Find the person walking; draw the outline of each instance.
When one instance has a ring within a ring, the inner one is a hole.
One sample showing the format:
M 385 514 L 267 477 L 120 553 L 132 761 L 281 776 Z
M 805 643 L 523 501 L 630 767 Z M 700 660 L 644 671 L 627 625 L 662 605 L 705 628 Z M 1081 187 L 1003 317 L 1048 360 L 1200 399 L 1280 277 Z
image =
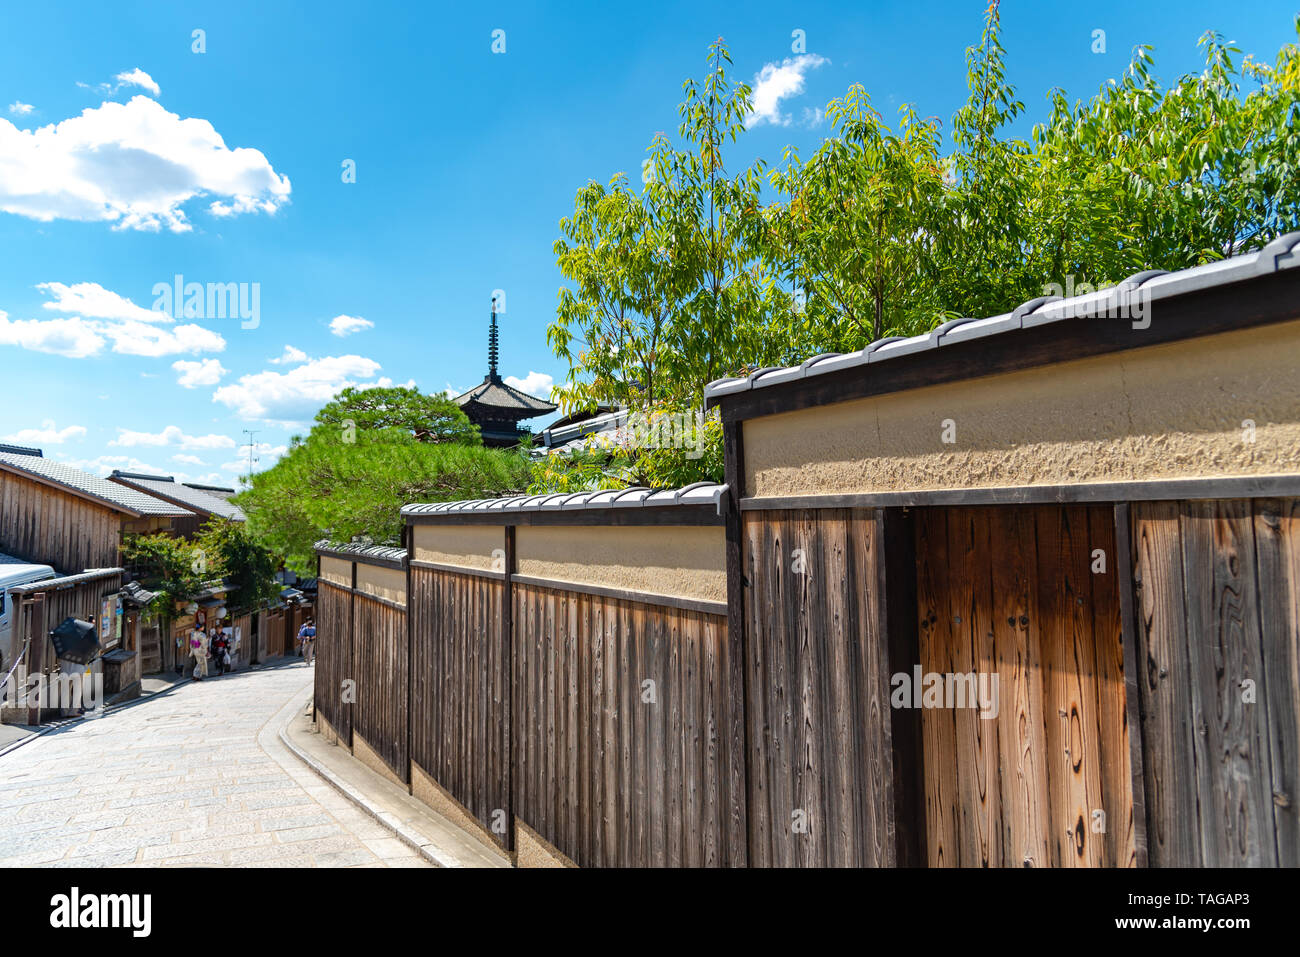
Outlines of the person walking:
M 213 629 L 210 641 L 211 654 L 215 673 L 219 676 L 228 672 L 228 643 L 221 629 Z
M 309 617 L 305 620 L 298 633 L 298 638 L 301 644 L 304 661 L 309 667 L 314 663 L 314 644 L 316 633 L 313 619 Z
M 190 646 L 194 661 L 193 679 L 197 681 L 207 676 L 208 639 L 205 632 L 200 628 L 191 632 L 190 641 Z

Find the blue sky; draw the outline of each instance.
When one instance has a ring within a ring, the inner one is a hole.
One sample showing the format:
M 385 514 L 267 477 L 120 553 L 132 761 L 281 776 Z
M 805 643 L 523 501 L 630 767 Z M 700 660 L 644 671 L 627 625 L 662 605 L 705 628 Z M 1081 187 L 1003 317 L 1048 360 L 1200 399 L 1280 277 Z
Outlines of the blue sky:
M 721 34 L 731 47 L 735 76 L 764 87 L 764 112 L 742 139 L 732 159 L 779 161 L 787 143 L 808 156 L 828 130 L 818 110 L 860 81 L 888 117 L 905 101 L 947 122 L 964 97 L 964 49 L 979 38 L 984 3 L 759 3 L 551 4 L 313 3 L 309 12 L 278 3 L 52 3 L 8 5 L 0 41 L 0 440 L 42 446 L 47 454 L 98 472 L 133 468 L 227 484 L 247 468 L 244 429 L 256 429 L 258 469 L 271 465 L 291 434 L 304 430 L 324 397 L 346 384 L 413 382 L 426 391 L 469 388 L 485 373 L 487 313 L 493 289 L 506 292 L 501 371 L 539 392 L 566 372 L 545 345 L 560 279 L 550 250 L 579 185 L 623 170 L 634 176 L 655 131 L 675 133 L 682 80 L 702 74 L 707 45 Z M 1196 37 L 1213 28 L 1264 59 L 1294 39 L 1293 6 L 1270 1 L 1061 4 L 1007 0 L 1002 8 L 1010 77 L 1027 107 L 1022 133 L 1046 114 L 1045 93 L 1055 85 L 1080 98 L 1123 71 L 1135 44 L 1154 43 L 1157 71 L 1165 80 L 1200 67 Z M 158 315 L 154 288 L 180 274 L 189 282 L 257 284 L 259 321 Z M 795 30 L 804 31 L 805 57 L 791 49 Z M 505 53 L 493 53 L 493 30 L 504 30 Z M 344 161 L 355 161 L 356 182 L 343 183 Z M 1105 53 L 1093 52 L 1095 30 L 1105 30 Z

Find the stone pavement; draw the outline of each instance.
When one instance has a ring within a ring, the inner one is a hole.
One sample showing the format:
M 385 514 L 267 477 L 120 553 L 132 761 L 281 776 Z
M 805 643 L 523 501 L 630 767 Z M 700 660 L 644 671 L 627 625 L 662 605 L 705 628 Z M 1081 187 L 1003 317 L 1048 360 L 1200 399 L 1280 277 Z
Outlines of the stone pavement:
M 0 757 L 0 866 L 266 866 L 283 867 L 378 866 L 422 867 L 431 864 L 323 781 L 284 747 L 277 733 L 312 681 L 312 670 L 297 660 L 176 687 L 172 690 L 39 737 Z

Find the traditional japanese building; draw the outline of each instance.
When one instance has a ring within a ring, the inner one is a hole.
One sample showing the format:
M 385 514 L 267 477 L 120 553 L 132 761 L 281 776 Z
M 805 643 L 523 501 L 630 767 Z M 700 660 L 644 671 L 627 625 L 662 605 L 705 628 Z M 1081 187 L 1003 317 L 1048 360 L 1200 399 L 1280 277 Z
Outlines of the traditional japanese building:
M 498 358 L 499 354 L 497 321 L 494 297 L 492 307 L 488 354 L 488 372 L 481 384 L 454 399 L 480 431 L 484 445 L 492 447 L 513 447 L 528 437 L 528 431 L 517 424 L 522 420 L 553 412 L 558 408 L 554 404 L 527 394 L 505 383 L 498 374 Z

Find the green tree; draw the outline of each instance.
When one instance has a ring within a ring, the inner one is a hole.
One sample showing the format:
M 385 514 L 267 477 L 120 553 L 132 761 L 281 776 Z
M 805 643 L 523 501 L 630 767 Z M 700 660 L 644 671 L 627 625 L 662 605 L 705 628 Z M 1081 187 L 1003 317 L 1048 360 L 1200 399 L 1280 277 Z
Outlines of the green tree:
M 123 563 L 135 570 L 137 576 L 156 596 L 148 605 L 148 615 L 168 622 L 172 619 L 177 604 L 190 601 L 203 589 L 208 581 L 219 576 L 219 572 L 210 566 L 206 556 L 198 551 L 194 543 L 162 533 L 127 536 L 121 547 Z
M 844 99 L 830 102 L 826 112 L 834 132 L 805 165 L 792 153 L 785 169 L 773 170 L 770 180 L 784 201 L 771 204 L 769 250 L 791 282 L 795 308 L 803 314 L 804 327 L 795 338 L 801 356 L 827 351 L 852 351 L 887 334 L 913 334 L 927 328 L 942 315 L 935 237 L 942 231 L 943 185 L 937 121 L 920 119 L 910 107 L 903 107 L 897 134 L 883 122 L 862 86 L 853 86 Z
M 319 425 L 335 429 L 340 435 L 381 430 L 391 430 L 408 433 L 423 441 L 446 442 L 475 445 L 481 444 L 478 430 L 455 402 L 443 395 L 427 395 L 412 387 L 363 388 L 347 387 L 317 412 L 315 419 Z
M 401 507 L 408 503 L 486 497 L 522 491 L 528 483 L 529 465 L 522 453 L 457 442 L 423 442 L 401 427 L 359 429 L 353 435 L 332 422 L 316 425 L 306 437 L 294 437 L 286 454 L 272 468 L 252 476 L 251 487 L 234 498 L 247 515 L 249 532 L 261 546 L 280 556 L 300 574 L 311 574 L 315 567 L 314 542 L 324 538 L 345 541 L 364 535 L 381 544 L 401 544 Z
M 577 192 L 574 214 L 559 221 L 563 237 L 553 246 L 560 272 L 574 285 L 560 290 L 555 321 L 548 327 L 548 341 L 556 355 L 570 363 L 565 385 L 556 390 L 556 398 L 564 412 L 611 403 L 635 408 L 653 404 L 659 396 L 657 389 L 666 326 L 675 296 L 672 286 L 672 261 L 666 256 L 663 238 L 654 229 L 646 203 L 629 189 L 625 175 L 617 174 L 607 186 L 591 181 Z
M 1155 76 L 1151 49 L 1139 47 L 1122 79 L 1104 86 L 1087 102 L 1071 104 L 1060 89 L 1048 92 L 1049 114 L 1026 142 L 1010 131 L 1025 109 L 1008 77 L 998 1 L 987 8 L 980 40 L 966 51 L 968 99 L 952 118 L 950 151 L 944 156 L 938 123 L 904 105 L 896 129 L 883 122 L 860 86 L 827 106 L 833 132 L 806 162 L 787 149 L 783 166 L 768 173 L 761 159 L 731 175 L 723 155 L 745 130 L 751 91 L 727 78 L 730 58 L 721 40 L 710 47 L 704 81 L 686 81 L 678 143 L 656 134 L 645 187 L 635 195 L 620 176 L 604 187 L 585 186 L 555 251 L 568 281 L 550 340 L 570 366 L 566 388 L 576 407 L 614 400 L 640 411 L 698 408 L 708 380 L 765 366 L 794 364 L 820 352 L 854 350 L 881 336 L 921 334 L 946 318 L 1000 314 L 1057 286 L 1082 291 L 1107 286 L 1145 268 L 1181 269 L 1258 247 L 1300 224 L 1300 45 L 1287 44 L 1270 65 L 1245 55 L 1212 32 L 1202 38 L 1206 67 L 1165 87 Z M 625 481 L 661 481 L 710 474 L 703 460 L 597 449 L 536 466 L 532 486 L 593 487 Z
M 570 285 L 560 289 L 556 318 L 547 331 L 554 352 L 570 363 L 570 373 L 557 398 L 566 410 L 613 402 L 638 410 L 701 405 L 704 386 L 711 380 L 786 353 L 789 339 L 768 321 L 781 299 L 764 246 L 766 224 L 761 195 L 765 167 L 759 162 L 730 175 L 724 162 L 724 150 L 742 134 L 750 108 L 750 88 L 727 77 L 730 55 L 721 39 L 710 46 L 707 73 L 701 84 L 688 79 L 680 109 L 679 142 L 659 133 L 651 141 L 641 193 L 634 193 L 621 173 L 604 185 L 592 181 L 578 191 L 573 214 L 560 222 L 562 237 L 555 245 L 557 264 Z
M 665 338 L 666 353 L 660 360 L 666 377 L 659 394 L 677 405 L 700 406 L 705 385 L 713 379 L 772 362 L 785 352 L 788 336 L 783 335 L 781 301 L 770 257 L 763 252 L 767 226 L 761 195 L 767 166 L 760 160 L 729 174 L 723 152 L 743 134 L 753 105 L 748 84 L 731 82 L 727 72 L 732 57 L 720 38 L 709 47 L 708 70 L 701 84 L 689 78 L 683 86 L 685 96 L 679 107 L 679 146 L 660 134 L 651 142 L 651 175 L 644 194 L 658 235 L 665 245 L 665 257 L 674 264 L 673 297 Z
M 202 527 L 194 544 L 205 556 L 213 571 L 233 588 L 227 606 L 241 612 L 255 610 L 278 598 L 279 586 L 274 577 L 278 564 L 274 555 L 257 541 L 244 523 L 213 517 Z

